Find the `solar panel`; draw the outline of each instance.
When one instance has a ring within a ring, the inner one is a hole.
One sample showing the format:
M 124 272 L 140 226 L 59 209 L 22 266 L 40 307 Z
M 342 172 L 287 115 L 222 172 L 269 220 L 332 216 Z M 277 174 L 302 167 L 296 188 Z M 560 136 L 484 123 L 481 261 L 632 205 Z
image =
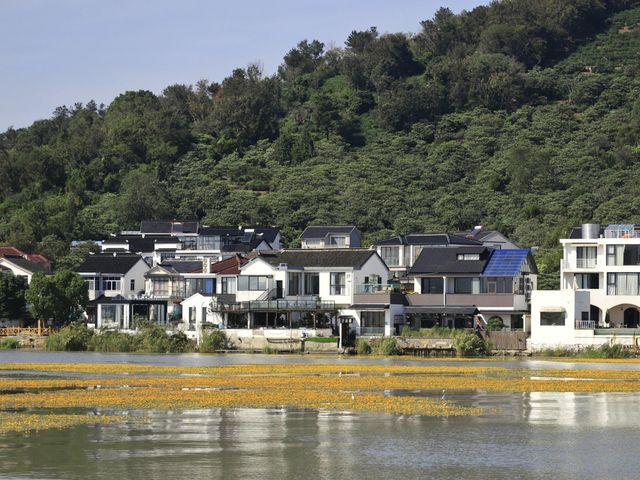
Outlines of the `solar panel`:
M 510 277 L 515 276 L 519 273 L 526 259 L 529 252 L 527 249 L 514 249 L 510 250 L 494 250 L 481 276 L 489 276 L 493 277 L 506 276 Z

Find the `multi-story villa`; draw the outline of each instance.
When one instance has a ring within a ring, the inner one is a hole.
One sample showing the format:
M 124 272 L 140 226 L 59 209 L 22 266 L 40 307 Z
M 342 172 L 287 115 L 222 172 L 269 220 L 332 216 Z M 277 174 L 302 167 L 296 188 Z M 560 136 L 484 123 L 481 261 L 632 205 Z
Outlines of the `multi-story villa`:
M 0 246 L 0 272 L 9 272 L 18 277 L 24 278 L 27 284 L 31 282 L 31 279 L 34 273 L 41 272 L 47 274 L 51 272 L 51 266 L 49 260 L 42 255 L 36 254 L 28 254 L 12 246 Z
M 569 238 L 560 240 L 563 247 L 563 257 L 560 267 L 560 291 L 537 291 L 533 293 L 532 310 L 531 341 L 533 346 L 566 345 L 597 345 L 615 340 L 624 342 L 639 334 L 640 306 L 640 227 L 628 224 L 599 225 L 595 224 L 584 224 L 571 230 Z
M 414 327 L 448 326 L 454 328 L 473 327 L 473 317 L 479 313 L 485 321 L 493 317 L 500 317 L 507 328 L 516 329 L 523 329 L 523 315 L 529 312 L 530 293 L 536 286 L 537 272 L 534 260 L 528 249 L 513 249 L 503 250 L 480 246 L 459 246 L 452 248 L 425 247 L 409 272 L 409 276 L 414 282 L 415 294 L 406 296 L 408 304 L 405 310 L 408 322 Z

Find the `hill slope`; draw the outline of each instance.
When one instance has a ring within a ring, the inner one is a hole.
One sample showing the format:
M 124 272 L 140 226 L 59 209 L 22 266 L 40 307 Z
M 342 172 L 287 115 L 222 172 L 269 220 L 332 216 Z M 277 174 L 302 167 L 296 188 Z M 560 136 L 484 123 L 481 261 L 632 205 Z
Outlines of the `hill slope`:
M 465 230 L 479 223 L 499 229 L 521 244 L 548 247 L 539 259 L 545 271 L 557 268 L 555 242 L 571 224 L 587 221 L 640 223 L 640 76 L 640 10 L 636 2 L 621 0 L 510 0 L 455 15 L 442 8 L 416 35 L 380 34 L 374 29 L 350 34 L 343 49 L 326 50 L 318 41 L 304 41 L 287 53 L 277 75 L 265 78 L 256 66 L 236 70 L 220 84 L 172 85 L 159 96 L 146 91 L 126 92 L 105 108 L 92 103 L 58 108 L 52 118 L 0 135 L 0 241 L 58 256 L 64 254 L 69 239 L 100 238 L 114 230 L 135 226 L 142 218 L 198 218 L 210 224 L 275 224 L 282 227 L 286 238 L 293 242 L 308 223 L 356 223 L 369 241 L 393 233 L 435 230 Z

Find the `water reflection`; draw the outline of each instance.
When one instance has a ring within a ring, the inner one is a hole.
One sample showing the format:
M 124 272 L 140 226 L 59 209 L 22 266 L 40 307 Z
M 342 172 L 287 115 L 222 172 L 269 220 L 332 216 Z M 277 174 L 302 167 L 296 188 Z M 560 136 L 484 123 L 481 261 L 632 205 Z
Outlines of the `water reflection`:
M 554 478 L 559 479 L 636 478 L 637 435 L 640 419 L 633 413 L 639 395 L 543 393 L 510 394 L 475 392 L 456 392 L 454 400 L 465 404 L 493 408 L 497 412 L 482 417 L 444 418 L 315 412 L 294 410 L 220 409 L 159 412 L 130 412 L 136 415 L 149 415 L 148 421 L 44 431 L 30 435 L 13 434 L 0 437 L 0 477 L 53 478 L 105 478 L 122 480 L 146 478 L 223 478 L 262 479 L 266 478 L 305 479 L 346 477 L 356 479 L 399 478 Z

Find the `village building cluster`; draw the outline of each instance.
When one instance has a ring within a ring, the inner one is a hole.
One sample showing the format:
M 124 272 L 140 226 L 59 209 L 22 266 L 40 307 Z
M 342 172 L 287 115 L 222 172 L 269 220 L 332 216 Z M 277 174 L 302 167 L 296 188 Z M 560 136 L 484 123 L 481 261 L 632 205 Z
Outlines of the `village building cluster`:
M 75 271 L 87 282 L 90 303 L 85 308 L 87 323 L 98 329 L 135 330 L 140 321 L 156 323 L 198 339 L 204 327 L 223 328 L 232 341 L 250 343 L 255 336 L 274 339 L 319 336 L 389 336 L 401 334 L 404 328 L 446 327 L 451 328 L 485 329 L 490 321 L 500 320 L 506 330 L 528 332 L 530 349 L 633 341 L 640 322 L 640 228 L 633 225 L 583 225 L 573 229 L 563 243 L 560 291 L 537 290 L 537 269 L 531 250 L 520 248 L 499 232 L 476 227 L 471 232 L 398 235 L 377 242 L 369 248 L 362 248 L 362 233 L 354 226 L 309 226 L 300 237 L 301 248 L 285 249 L 279 229 L 272 227 L 209 227 L 194 221 L 144 221 L 137 231 L 122 231 L 100 242 L 101 253 L 90 254 Z M 29 280 L 35 271 L 50 271 L 45 257 L 26 254 L 12 247 L 0 247 L 0 270 L 8 270 Z

